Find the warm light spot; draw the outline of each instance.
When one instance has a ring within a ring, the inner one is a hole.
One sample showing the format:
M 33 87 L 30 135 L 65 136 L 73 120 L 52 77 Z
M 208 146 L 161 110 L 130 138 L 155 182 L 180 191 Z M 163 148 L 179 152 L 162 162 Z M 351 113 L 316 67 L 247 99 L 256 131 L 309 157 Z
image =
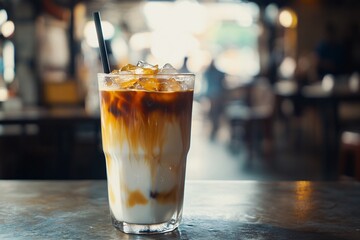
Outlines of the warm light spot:
M 282 26 L 286 28 L 295 28 L 297 25 L 297 16 L 294 11 L 293 11 L 289 9 L 284 9 L 280 12 L 279 17 L 279 22 L 281 25 Z
M 295 192 L 296 196 L 294 209 L 296 217 L 298 218 L 298 220 L 306 221 L 314 206 L 311 200 L 313 190 L 311 182 L 307 181 L 299 181 L 297 182 L 296 183 L 296 188 Z
M 311 183 L 308 181 L 299 181 L 297 182 L 296 183 L 296 194 L 297 200 L 302 200 L 300 201 L 308 200 L 310 196 L 311 192 Z
M 1 27 L 1 31 L 2 35 L 6 38 L 11 36 L 14 32 L 15 30 L 15 26 L 13 22 L 12 21 L 8 21 L 4 23 Z
M 127 203 L 128 208 L 129 207 L 133 207 L 138 204 L 139 205 L 145 205 L 149 202 L 148 201 L 144 195 L 138 190 L 136 190 L 131 192 L 130 191 Z

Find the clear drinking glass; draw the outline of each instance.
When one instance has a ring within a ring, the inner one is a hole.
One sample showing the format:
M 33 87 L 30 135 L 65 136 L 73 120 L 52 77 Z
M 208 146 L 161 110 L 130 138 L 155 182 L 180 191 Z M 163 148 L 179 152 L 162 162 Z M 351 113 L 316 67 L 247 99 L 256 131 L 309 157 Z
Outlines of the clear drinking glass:
M 100 97 L 101 124 L 103 149 L 106 159 L 108 194 L 113 225 L 118 229 L 126 233 L 145 234 L 169 232 L 177 228 L 181 220 L 182 214 L 186 160 L 190 144 L 191 119 L 192 111 L 193 93 L 195 76 L 191 74 L 137 74 L 121 73 L 115 74 L 98 74 L 98 80 Z

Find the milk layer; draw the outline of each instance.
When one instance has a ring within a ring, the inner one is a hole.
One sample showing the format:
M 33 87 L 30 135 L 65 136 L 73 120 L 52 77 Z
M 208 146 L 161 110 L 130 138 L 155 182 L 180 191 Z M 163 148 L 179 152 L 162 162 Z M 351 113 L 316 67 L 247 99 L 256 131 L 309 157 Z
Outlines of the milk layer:
M 148 158 L 145 151 L 139 147 L 136 154 L 129 147 L 129 143 L 124 143 L 122 147 L 116 146 L 108 146 L 108 152 L 106 155 L 109 198 L 110 207 L 113 215 L 118 221 L 123 221 L 128 223 L 147 224 L 162 223 L 170 220 L 172 216 L 180 213 L 183 199 L 183 183 L 187 152 L 183 152 L 183 146 L 180 125 L 177 123 L 166 123 L 164 127 L 165 140 L 167 139 L 162 146 L 158 146 L 153 149 L 154 154 L 151 158 L 157 158 L 158 165 L 155 168 L 150 166 Z M 133 198 L 132 202 L 129 201 L 133 192 L 140 193 L 137 197 L 142 199 Z M 155 197 L 160 194 L 168 195 L 159 200 Z

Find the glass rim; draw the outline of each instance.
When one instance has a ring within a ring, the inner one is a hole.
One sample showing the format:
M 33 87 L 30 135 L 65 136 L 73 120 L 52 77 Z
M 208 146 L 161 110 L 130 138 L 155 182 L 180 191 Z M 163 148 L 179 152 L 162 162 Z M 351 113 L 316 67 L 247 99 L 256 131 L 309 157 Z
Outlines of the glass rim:
M 145 74 L 127 73 L 97 73 L 98 77 L 109 77 L 126 76 L 141 76 L 146 77 L 163 76 L 184 76 L 195 77 L 195 74 L 193 73 L 165 73 L 149 74 Z

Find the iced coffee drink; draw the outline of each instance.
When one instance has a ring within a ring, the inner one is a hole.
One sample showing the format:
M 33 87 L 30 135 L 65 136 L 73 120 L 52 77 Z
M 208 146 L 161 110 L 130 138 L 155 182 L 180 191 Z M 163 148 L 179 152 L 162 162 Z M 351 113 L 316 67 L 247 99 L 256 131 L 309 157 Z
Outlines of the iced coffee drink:
M 186 159 L 190 144 L 190 134 L 194 79 L 194 74 L 178 74 L 170 65 L 166 65 L 162 69 L 142 62 L 135 66 L 129 64 L 118 71 L 114 71 L 110 74 L 98 74 L 100 95 L 102 139 L 103 148 L 106 159 L 108 191 L 109 203 L 114 226 L 127 233 L 160 233 L 174 230 L 180 223 L 182 212 Z

